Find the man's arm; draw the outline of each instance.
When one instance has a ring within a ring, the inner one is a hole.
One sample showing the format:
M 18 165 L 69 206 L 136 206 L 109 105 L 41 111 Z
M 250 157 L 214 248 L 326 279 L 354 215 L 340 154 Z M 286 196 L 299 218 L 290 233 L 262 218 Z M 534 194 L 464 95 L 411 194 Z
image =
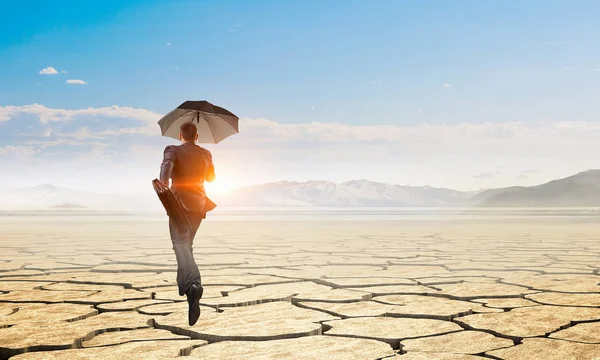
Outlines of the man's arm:
M 164 155 L 160 171 L 160 181 L 169 187 L 169 179 L 171 178 L 172 172 L 176 159 L 176 153 L 172 146 L 167 146 L 164 151 Z
M 207 168 L 205 177 L 205 181 L 209 182 L 213 182 L 215 180 L 216 176 L 214 166 L 212 159 L 212 155 L 208 150 L 206 155 L 207 160 L 207 164 L 208 168 Z

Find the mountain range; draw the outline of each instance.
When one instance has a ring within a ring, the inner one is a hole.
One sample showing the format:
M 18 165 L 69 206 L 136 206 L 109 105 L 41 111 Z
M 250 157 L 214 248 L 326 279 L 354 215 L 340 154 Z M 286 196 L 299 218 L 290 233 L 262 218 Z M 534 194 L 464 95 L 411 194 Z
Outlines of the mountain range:
M 393 185 L 365 180 L 356 180 L 340 183 L 325 181 L 313 181 L 301 182 L 283 181 L 245 187 L 238 189 L 226 196 L 213 199 L 222 207 L 593 207 L 600 206 L 600 170 L 590 170 L 562 179 L 554 180 L 544 184 L 528 187 L 511 187 L 470 192 L 426 186 L 415 186 Z M 129 210 L 162 211 L 160 203 L 151 189 L 142 195 L 94 194 L 56 186 L 49 184 L 45 184 L 29 188 L 9 189 L 0 192 L 0 210 Z
M 221 201 L 225 204 L 231 206 L 297 206 L 304 207 L 308 206 L 325 207 L 399 207 L 403 206 L 424 207 L 435 207 L 452 206 L 466 203 L 475 193 L 464 192 L 448 189 L 425 186 L 407 186 L 393 185 L 365 180 L 355 180 L 347 182 L 339 183 L 324 181 L 293 182 L 283 181 L 240 188 Z

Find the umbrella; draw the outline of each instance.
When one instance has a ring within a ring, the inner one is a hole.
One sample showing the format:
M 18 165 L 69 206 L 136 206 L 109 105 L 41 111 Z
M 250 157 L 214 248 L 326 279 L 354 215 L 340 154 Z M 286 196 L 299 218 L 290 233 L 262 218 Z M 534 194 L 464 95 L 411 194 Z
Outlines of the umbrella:
M 179 130 L 182 123 L 189 122 L 194 122 L 198 128 L 198 143 L 211 143 L 215 144 L 230 136 L 239 132 L 238 125 L 239 118 L 234 114 L 223 108 L 212 104 L 207 101 L 186 101 L 163 117 L 158 122 L 163 136 L 179 140 Z

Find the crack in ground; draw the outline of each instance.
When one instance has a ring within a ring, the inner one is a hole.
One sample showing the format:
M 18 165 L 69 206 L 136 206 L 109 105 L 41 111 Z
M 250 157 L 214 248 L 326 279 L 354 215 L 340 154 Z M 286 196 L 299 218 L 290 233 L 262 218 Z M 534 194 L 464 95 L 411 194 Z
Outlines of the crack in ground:
M 328 336 L 348 338 L 363 339 L 376 340 L 374 341 L 384 342 L 392 346 L 392 350 L 400 350 L 402 341 L 407 340 L 419 339 L 445 335 L 460 332 L 463 330 L 448 331 L 429 335 L 411 337 L 399 338 L 398 339 L 392 338 L 384 339 L 380 337 L 373 337 L 357 335 L 345 334 L 328 334 L 327 331 L 331 329 L 329 329 L 323 332 L 323 335 Z
M 124 331 L 147 328 L 148 327 L 122 328 L 109 328 L 94 329 L 84 336 L 74 339 L 71 344 L 61 345 L 36 345 L 23 348 L 14 349 L 12 348 L 7 348 L 0 346 L 0 360 L 4 360 L 16 355 L 29 352 L 52 351 L 60 350 L 77 349 L 83 348 L 83 342 L 90 340 L 103 333 Z M 154 319 L 149 319 L 147 325 L 154 328 Z

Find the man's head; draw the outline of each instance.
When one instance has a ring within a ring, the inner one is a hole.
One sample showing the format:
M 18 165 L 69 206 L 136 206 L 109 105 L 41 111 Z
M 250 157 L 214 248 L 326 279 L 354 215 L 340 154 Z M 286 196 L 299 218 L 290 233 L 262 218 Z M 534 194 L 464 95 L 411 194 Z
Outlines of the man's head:
M 198 138 L 198 133 L 197 126 L 192 122 L 184 122 L 180 127 L 180 133 L 179 137 L 182 142 L 193 142 L 197 140 Z

